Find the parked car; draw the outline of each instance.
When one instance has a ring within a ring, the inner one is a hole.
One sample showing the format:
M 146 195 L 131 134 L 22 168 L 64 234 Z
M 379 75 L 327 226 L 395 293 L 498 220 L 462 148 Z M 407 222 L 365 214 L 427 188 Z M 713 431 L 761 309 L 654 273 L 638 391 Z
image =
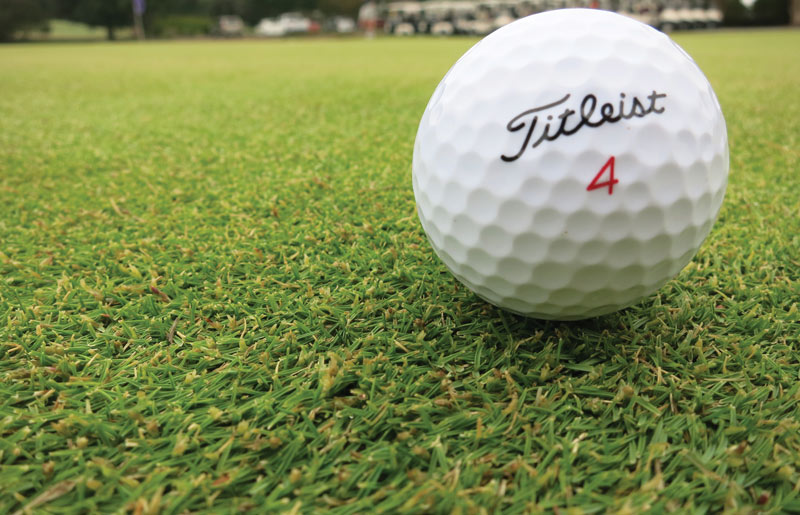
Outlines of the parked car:
M 514 21 L 516 18 L 515 11 L 516 7 L 516 3 L 508 0 L 492 0 L 484 3 L 490 10 L 492 21 L 492 30 L 495 30 Z
M 327 24 L 330 31 L 338 33 L 353 33 L 356 29 L 356 25 L 355 21 L 351 18 L 343 16 L 335 16 L 328 20 Z
M 281 14 L 278 18 L 279 21 L 283 26 L 287 34 L 294 34 L 310 32 L 312 25 L 312 21 L 298 12 L 290 12 Z
M 723 14 L 721 10 L 715 7 L 710 7 L 706 9 L 706 28 L 716 28 L 722 25 L 723 19 Z
M 663 9 L 659 15 L 658 28 L 664 32 L 668 33 L 681 28 L 683 21 L 681 18 L 681 14 L 677 8 L 668 6 Z
M 452 10 L 450 6 L 450 2 L 444 1 L 434 1 L 423 3 L 422 17 L 426 22 L 426 27 L 423 27 L 431 34 L 445 36 L 452 35 L 455 31 L 452 19 Z
M 420 2 L 392 2 L 387 5 L 388 10 L 384 27 L 385 32 L 396 35 L 412 35 L 421 32 L 427 32 L 427 22 L 424 27 L 418 27 L 422 21 L 422 8 Z
M 286 35 L 286 31 L 282 23 L 278 19 L 270 18 L 263 18 L 256 26 L 254 30 L 256 35 L 264 37 L 281 37 Z
M 255 33 L 260 36 L 269 37 L 279 37 L 293 34 L 312 33 L 320 31 L 320 25 L 316 22 L 298 12 L 290 12 L 282 14 L 276 18 L 263 18 L 255 28 Z
M 687 5 L 677 8 L 677 16 L 679 21 L 678 28 L 682 30 L 686 30 L 691 29 L 695 27 L 695 21 L 693 18 L 693 10 Z

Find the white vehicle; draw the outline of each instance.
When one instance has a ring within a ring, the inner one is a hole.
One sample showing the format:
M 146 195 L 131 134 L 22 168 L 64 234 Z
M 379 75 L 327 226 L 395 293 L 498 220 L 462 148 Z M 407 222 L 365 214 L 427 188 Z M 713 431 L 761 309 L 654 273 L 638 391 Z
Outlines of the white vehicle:
M 679 20 L 678 24 L 678 28 L 684 30 L 690 29 L 694 27 L 693 10 L 687 6 L 684 5 L 677 10 L 677 15 Z
M 487 34 L 499 28 L 512 22 L 517 19 L 515 12 L 518 2 L 511 0 L 485 0 L 478 3 L 475 23 L 474 25 L 476 34 Z
M 289 13 L 284 13 L 279 16 L 278 21 L 281 23 L 287 34 L 308 33 L 310 30 L 312 23 L 310 19 L 297 12 L 287 12 Z
M 668 33 L 681 28 L 682 21 L 680 12 L 675 7 L 665 7 L 660 13 L 658 21 L 658 27 L 662 32 Z
M 452 17 L 452 22 L 455 34 L 477 34 L 474 25 L 476 17 L 476 4 L 469 1 L 458 1 L 454 2 L 450 2 Z
M 455 26 L 453 22 L 453 2 L 443 1 L 434 1 L 423 4 L 423 17 L 427 25 L 428 31 L 431 35 L 446 36 L 451 35 L 455 33 Z
M 690 28 L 706 28 L 708 24 L 707 14 L 705 9 L 698 7 L 690 9 L 691 16 L 690 17 Z
M 218 23 L 219 33 L 226 37 L 243 36 L 245 26 L 241 17 L 236 15 L 226 15 L 224 16 L 220 16 Z
M 516 14 L 518 18 L 522 18 L 534 14 L 539 11 L 538 6 L 537 8 L 536 3 L 530 0 L 523 0 L 518 2 L 515 8 Z
M 280 37 L 292 34 L 306 33 L 310 31 L 312 24 L 311 20 L 299 13 L 293 12 L 281 14 L 278 18 L 265 18 L 261 20 L 254 30 L 257 35 L 265 37 Z
M 411 23 L 407 22 L 400 22 L 393 27 L 392 32 L 394 35 L 403 36 L 410 36 L 415 34 L 416 30 L 415 26 Z
M 723 15 L 722 11 L 714 7 L 709 7 L 711 8 L 706 9 L 706 27 L 711 28 L 716 28 L 721 26 L 723 19 Z
M 431 24 L 430 29 L 430 34 L 438 36 L 449 36 L 455 34 L 455 28 L 452 22 L 446 21 L 438 21 Z
M 282 23 L 278 19 L 263 18 L 254 29 L 256 35 L 264 37 L 281 37 L 286 35 L 286 31 Z
M 495 28 L 495 22 L 492 10 L 493 5 L 488 2 L 481 2 L 477 5 L 477 9 L 475 15 L 475 19 L 472 25 L 473 27 L 473 34 L 480 35 L 486 35 L 492 32 Z
M 494 30 L 515 21 L 516 17 L 514 13 L 514 3 L 507 1 L 496 1 L 492 3 L 492 10 L 494 26 Z
M 706 5 L 695 5 L 693 8 L 689 9 L 687 14 L 688 18 L 687 25 L 691 28 L 696 28 L 701 29 L 717 27 L 722 24 L 723 14 L 719 9 Z
M 356 25 L 355 21 L 351 18 L 342 16 L 336 16 L 331 21 L 333 30 L 338 33 L 353 33 L 356 29 Z
M 387 5 L 388 12 L 387 13 L 385 27 L 386 32 L 396 35 L 412 35 L 418 33 L 418 27 L 422 20 L 422 5 L 418 2 L 392 2 Z

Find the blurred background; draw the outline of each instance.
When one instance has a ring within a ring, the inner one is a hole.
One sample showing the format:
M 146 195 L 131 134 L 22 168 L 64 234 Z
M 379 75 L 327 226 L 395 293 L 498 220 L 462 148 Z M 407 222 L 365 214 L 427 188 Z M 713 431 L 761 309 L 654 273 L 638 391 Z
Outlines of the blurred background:
M 588 7 L 612 10 L 637 19 L 667 32 L 675 30 L 704 30 L 727 26 L 800 25 L 800 0 L 433 0 L 421 1 L 337 0 L 1 0 L 0 5 L 0 41 L 43 41 L 164 38 L 233 37 L 261 37 L 266 38 L 316 36 L 362 35 L 371 36 L 386 34 L 400 36 L 427 34 L 442 36 L 461 35 L 484 35 L 517 18 L 547 10 L 569 7 Z

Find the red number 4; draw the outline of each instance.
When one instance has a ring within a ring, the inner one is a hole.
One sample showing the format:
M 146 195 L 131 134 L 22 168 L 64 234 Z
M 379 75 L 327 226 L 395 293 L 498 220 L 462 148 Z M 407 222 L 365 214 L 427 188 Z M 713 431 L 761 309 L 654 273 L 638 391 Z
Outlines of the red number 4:
M 611 156 L 596 175 L 589 185 L 587 187 L 587 191 L 590 191 L 607 187 L 609 195 L 613 194 L 613 185 L 618 183 L 620 181 L 615 178 L 614 172 L 615 162 L 615 157 Z M 607 170 L 608 170 L 608 180 L 599 182 Z

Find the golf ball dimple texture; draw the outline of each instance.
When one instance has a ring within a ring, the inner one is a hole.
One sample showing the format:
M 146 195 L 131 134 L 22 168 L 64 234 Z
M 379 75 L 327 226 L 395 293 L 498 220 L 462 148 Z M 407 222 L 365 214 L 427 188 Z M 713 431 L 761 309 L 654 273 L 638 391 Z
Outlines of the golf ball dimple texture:
M 419 218 L 435 252 L 461 282 L 487 301 L 514 312 L 538 318 L 568 320 L 599 316 L 625 307 L 657 290 L 691 260 L 713 225 L 725 193 L 729 164 L 726 125 L 713 89 L 692 59 L 663 33 L 615 13 L 584 9 L 565 9 L 530 16 L 503 27 L 478 43 L 456 62 L 433 93 L 419 125 L 413 155 L 413 184 Z

